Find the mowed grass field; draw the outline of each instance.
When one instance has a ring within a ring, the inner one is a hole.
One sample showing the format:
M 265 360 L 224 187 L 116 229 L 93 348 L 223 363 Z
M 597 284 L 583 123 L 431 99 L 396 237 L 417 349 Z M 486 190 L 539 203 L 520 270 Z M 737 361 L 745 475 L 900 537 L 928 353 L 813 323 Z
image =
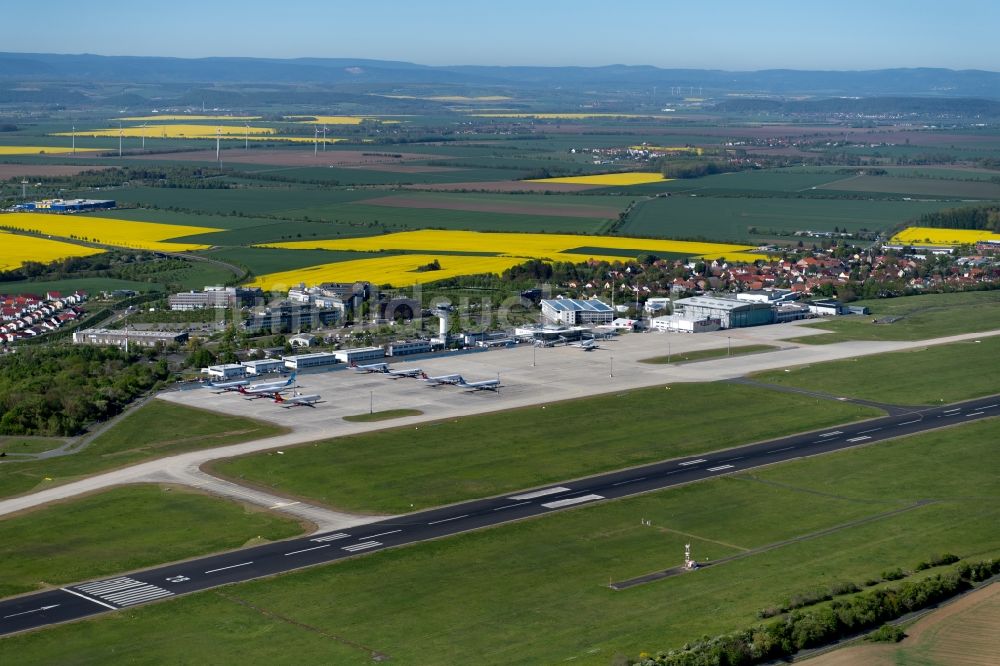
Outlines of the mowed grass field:
M 808 324 L 812 327 L 831 331 L 828 335 L 799 337 L 795 341 L 807 344 L 826 344 L 848 340 L 917 340 L 971 332 L 986 331 L 1000 328 L 1000 292 L 995 291 L 916 295 L 902 298 L 859 301 L 854 305 L 867 305 L 873 314 L 866 316 L 846 316 Z M 894 317 L 899 318 L 891 323 L 873 323 L 873 320 L 887 320 Z
M 670 238 L 697 238 L 733 242 L 763 243 L 774 237 L 774 233 L 789 233 L 799 230 L 832 231 L 836 227 L 854 232 L 860 230 L 883 231 L 922 214 L 954 206 L 954 202 L 882 201 L 843 199 L 693 196 L 685 193 L 643 201 L 636 205 L 625 224 L 617 230 L 618 234 Z
M 156 400 L 152 400 L 126 416 L 108 430 L 95 438 L 85 449 L 71 455 L 41 460 L 18 461 L 0 465 L 0 498 L 16 495 L 70 481 L 80 477 L 166 455 L 252 440 L 283 433 L 282 428 L 248 418 L 228 416 Z
M 732 384 L 714 383 L 657 387 L 464 418 L 374 432 L 285 449 L 283 455 L 261 453 L 212 463 L 211 470 L 224 476 L 352 511 L 393 514 L 511 491 L 615 469 L 692 454 L 880 415 L 878 410 L 793 394 L 772 392 Z M 567 424 L 582 422 L 595 425 L 566 435 Z
M 859 357 L 806 366 L 800 366 L 753 375 L 753 379 L 772 384 L 797 387 L 839 395 L 885 402 L 891 395 L 891 401 L 902 405 L 925 405 L 955 402 L 1000 392 L 1000 376 L 988 366 L 1000 355 L 1000 335 L 975 340 L 865 357 Z
M 550 664 L 566 662 L 605 666 L 616 656 L 678 647 L 693 639 L 757 624 L 756 610 L 781 603 L 793 594 L 843 581 L 861 582 L 897 565 L 908 570 L 935 551 L 977 559 L 1000 555 L 998 464 L 993 444 L 1000 436 L 1000 421 L 991 420 L 718 479 L 370 555 L 340 563 L 215 590 L 0 640 L 0 662 L 97 664 L 115 660 L 141 664 L 237 662 L 366 664 L 377 654 L 399 664 Z M 615 593 L 607 583 L 681 564 L 684 543 L 692 543 L 694 557 L 714 559 L 827 530 L 833 531 L 723 564 Z M 878 516 L 923 499 L 931 503 L 892 516 Z M 864 518 L 875 518 L 865 525 L 848 524 Z
M 0 520 L 0 557 L 4 564 L 4 574 L 0 581 L 0 596 L 4 597 L 40 589 L 133 570 L 141 567 L 244 546 L 248 543 L 289 538 L 302 533 L 303 529 L 296 521 L 265 511 L 252 511 L 236 503 L 200 494 L 183 487 L 137 485 L 113 489 Z

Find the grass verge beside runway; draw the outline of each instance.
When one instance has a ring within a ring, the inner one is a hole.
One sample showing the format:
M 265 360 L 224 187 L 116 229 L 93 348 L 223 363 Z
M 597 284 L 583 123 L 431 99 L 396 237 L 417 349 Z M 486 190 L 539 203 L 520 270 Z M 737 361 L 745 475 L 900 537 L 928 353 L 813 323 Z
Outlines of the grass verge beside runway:
M 754 374 L 752 378 L 759 381 L 784 386 L 791 386 L 857 398 L 908 405 L 951 403 L 1000 392 L 1000 378 L 989 364 L 1000 355 L 1000 335 L 975 340 L 862 357 L 853 358 Z
M 1000 555 L 998 464 L 993 443 L 1000 438 L 1000 419 L 957 427 L 566 512 L 217 590 L 0 640 L 0 662 L 100 664 L 113 660 L 140 663 L 233 662 L 370 664 L 373 649 L 399 664 L 548 664 L 566 662 L 606 666 L 615 656 L 677 647 L 690 640 L 756 624 L 756 610 L 780 604 L 792 594 L 845 581 L 861 583 L 897 566 L 908 570 L 933 553 L 952 552 L 975 560 Z M 918 500 L 935 501 L 915 509 L 708 568 L 617 593 L 606 583 L 682 563 L 684 543 L 691 543 L 695 557 L 715 559 L 911 505 Z
M 6 596 L 132 570 L 142 567 L 240 547 L 246 544 L 288 538 L 303 533 L 301 525 L 295 521 L 263 511 L 252 511 L 236 503 L 211 497 L 173 486 L 137 485 L 118 488 L 0 520 L 0 559 L 3 563 L 3 575 L 0 579 L 0 596 Z
M 51 450 L 61 446 L 67 441 L 59 438 L 27 436 L 22 437 L 14 436 L 0 436 L 0 452 L 4 452 L 10 454 L 35 454 Z
M 92 441 L 86 448 L 74 454 L 41 460 L 11 461 L 0 465 L 0 497 L 6 497 L 46 488 L 52 485 L 68 482 L 80 477 L 166 455 L 242 442 L 285 433 L 283 428 L 245 417 L 234 417 L 157 400 L 152 400 L 124 418 Z
M 374 422 L 410 416 L 415 416 L 423 414 L 422 410 L 412 409 L 393 409 L 376 412 L 345 416 L 343 417 L 345 421 L 354 422 Z
M 771 351 L 779 349 L 777 346 L 764 344 L 736 346 L 730 350 L 728 348 L 681 352 L 673 354 L 642 359 L 638 362 L 649 364 L 660 364 L 677 363 L 698 361 L 724 357 Z
M 349 511 L 390 514 L 488 496 L 620 468 L 712 450 L 881 415 L 880 411 L 856 405 L 724 383 L 662 386 L 379 431 L 284 449 L 284 455 L 262 453 L 211 463 L 210 472 Z
M 807 344 L 826 344 L 851 340 L 918 340 L 970 332 L 986 331 L 1000 328 L 1000 291 L 931 294 L 856 302 L 851 305 L 868 305 L 872 314 L 865 316 L 844 316 L 813 324 L 808 326 L 831 331 L 826 335 L 818 335 L 795 338 L 796 342 Z M 873 323 L 873 319 L 887 322 L 893 318 L 897 319 L 891 323 Z

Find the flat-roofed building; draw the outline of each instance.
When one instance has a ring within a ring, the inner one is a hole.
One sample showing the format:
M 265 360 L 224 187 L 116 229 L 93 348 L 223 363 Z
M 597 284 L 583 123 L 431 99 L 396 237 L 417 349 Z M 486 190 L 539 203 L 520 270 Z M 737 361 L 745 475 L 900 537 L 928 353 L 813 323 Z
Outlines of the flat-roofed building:
M 385 357 L 385 350 L 381 347 L 365 347 L 340 350 L 333 353 L 340 362 L 349 363 L 358 362 L 381 359 Z
M 397 341 L 390 343 L 386 346 L 386 356 L 399 356 L 411 354 L 428 353 L 433 350 L 433 346 L 429 340 L 416 340 L 414 341 Z
M 246 369 L 246 374 L 251 375 L 259 375 L 271 373 L 280 373 L 286 369 L 284 361 L 280 359 L 260 359 L 242 362 Z
M 574 299 L 559 298 L 555 299 L 545 299 L 541 301 L 542 316 L 546 321 L 567 326 L 575 326 L 583 324 L 597 325 L 602 324 L 610 324 L 615 317 L 614 310 L 607 304 L 597 299 Z
M 202 369 L 202 373 L 207 375 L 210 379 L 227 380 L 244 378 L 247 373 L 247 368 L 243 365 L 238 363 L 234 364 L 222 364 L 212 365 Z
M 285 356 L 281 359 L 288 370 L 298 370 L 333 365 L 337 363 L 338 359 L 333 353 L 325 352 L 319 352 L 315 353 Z
M 718 319 L 723 329 L 754 326 L 773 323 L 774 317 L 771 305 L 764 302 L 748 302 L 735 299 L 706 296 L 697 296 L 674 301 L 675 314 L 684 319 L 696 320 L 713 319 Z
M 82 344 L 116 346 L 126 348 L 130 345 L 135 346 L 151 347 L 185 342 L 188 338 L 188 332 L 141 330 L 84 329 L 73 333 L 73 343 Z

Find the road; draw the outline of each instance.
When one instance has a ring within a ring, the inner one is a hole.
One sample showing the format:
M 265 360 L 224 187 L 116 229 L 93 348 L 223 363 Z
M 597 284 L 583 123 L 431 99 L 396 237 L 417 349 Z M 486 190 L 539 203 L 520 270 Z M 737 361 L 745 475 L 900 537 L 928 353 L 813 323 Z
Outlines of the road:
M 955 404 L 915 409 L 868 421 L 814 431 L 710 453 L 646 465 L 536 489 L 429 510 L 355 527 L 229 552 L 9 599 L 0 603 L 0 636 L 117 610 L 224 585 L 244 581 L 437 538 L 539 516 L 600 501 L 617 499 L 799 458 L 807 457 L 1000 415 L 1000 395 Z

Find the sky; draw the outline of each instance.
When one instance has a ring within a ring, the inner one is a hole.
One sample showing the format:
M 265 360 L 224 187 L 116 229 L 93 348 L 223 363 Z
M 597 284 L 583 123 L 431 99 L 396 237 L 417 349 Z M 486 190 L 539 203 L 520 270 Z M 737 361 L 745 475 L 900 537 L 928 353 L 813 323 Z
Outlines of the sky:
M 1000 24 L 1000 2 L 993 0 L 881 0 L 818 2 L 811 0 L 574 0 L 498 0 L 352 0 L 348 2 L 291 0 L 173 0 L 166 2 L 49 0 L 5 4 L 0 51 L 189 57 L 232 56 L 285 58 L 337 57 L 397 60 L 430 65 L 488 65 L 593 66 L 617 64 L 736 70 L 772 69 L 870 69 L 909 67 L 1000 70 L 997 29 Z

